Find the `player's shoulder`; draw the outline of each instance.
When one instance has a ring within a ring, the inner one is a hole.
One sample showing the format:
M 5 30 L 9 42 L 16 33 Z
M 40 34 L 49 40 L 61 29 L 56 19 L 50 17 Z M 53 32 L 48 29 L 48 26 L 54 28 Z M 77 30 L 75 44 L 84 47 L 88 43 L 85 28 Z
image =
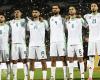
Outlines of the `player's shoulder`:
M 10 27 L 7 21 L 6 23 L 5 21 L 4 26 L 5 30 L 9 30 L 9 26 Z
M 8 24 L 11 25 L 15 24 L 16 21 L 14 20 L 16 19 L 12 19 L 8 21 Z
M 9 22 L 11 21 L 6 21 L 5 24 L 9 26 Z
M 100 18 L 100 13 L 97 13 L 97 17 Z
M 45 19 L 42 20 L 45 22 L 47 22 L 47 20 Z
M 88 13 L 83 16 L 90 16 L 92 14 Z
M 20 22 L 22 22 L 26 23 L 26 19 L 24 18 L 22 18 L 21 17 Z
M 99 11 L 97 14 L 100 15 Z
M 28 22 L 32 21 L 31 18 L 32 17 L 26 17 L 26 21 Z
M 12 19 L 7 22 L 10 23 L 14 22 L 14 19 Z
M 48 20 L 44 19 L 43 20 L 43 24 L 46 26 L 48 26 Z
M 30 18 L 27 22 L 29 24 L 34 23 L 34 20 L 33 22 Z
M 80 20 L 83 19 L 81 15 L 76 15 L 76 19 Z
M 54 16 L 52 16 L 48 19 L 51 20 L 55 19 L 54 18 Z
M 88 13 L 90 14 L 86 14 L 85 13 L 84 18 L 88 19 L 92 17 L 92 14 Z
M 34 20 L 33 22 L 32 19 L 28 17 L 27 18 L 27 25 L 29 26 L 34 24 Z
M 44 18 L 42 22 L 44 23 L 48 23 L 49 22 L 45 19 Z

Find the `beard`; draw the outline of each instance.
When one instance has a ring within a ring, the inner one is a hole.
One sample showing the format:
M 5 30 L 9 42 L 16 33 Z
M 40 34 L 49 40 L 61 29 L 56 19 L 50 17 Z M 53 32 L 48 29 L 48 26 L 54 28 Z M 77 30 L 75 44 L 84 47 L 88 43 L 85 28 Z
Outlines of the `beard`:
M 33 16 L 33 18 L 37 18 L 37 16 Z
M 76 14 L 73 13 L 68 13 L 73 16 L 74 15 Z
M 53 15 L 55 15 L 59 14 L 59 12 L 53 12 Z
M 21 16 L 17 14 L 16 13 L 15 18 L 21 18 Z
M 94 10 L 91 12 L 95 13 L 97 11 Z
M 93 13 L 97 11 L 98 10 L 92 9 L 92 11 Z
M 16 14 L 15 18 L 19 18 Z
M 0 23 L 2 23 L 4 22 L 0 20 Z

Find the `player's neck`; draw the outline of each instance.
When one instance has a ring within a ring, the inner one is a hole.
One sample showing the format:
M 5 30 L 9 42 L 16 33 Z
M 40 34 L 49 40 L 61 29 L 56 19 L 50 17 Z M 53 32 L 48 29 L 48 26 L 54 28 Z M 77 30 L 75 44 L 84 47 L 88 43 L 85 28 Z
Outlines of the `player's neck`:
M 39 17 L 35 18 L 32 20 L 36 21 L 39 21 Z
M 93 14 L 94 15 L 95 15 L 99 12 L 96 11 L 91 13 Z
M 75 19 L 76 17 L 76 15 L 70 15 L 70 19 Z
M 4 22 L 0 22 L 0 25 L 4 25 Z
M 22 17 L 19 17 L 15 18 L 15 20 L 20 20 L 21 18 Z
M 59 14 L 54 14 L 54 16 L 59 16 L 61 14 L 57 13 Z

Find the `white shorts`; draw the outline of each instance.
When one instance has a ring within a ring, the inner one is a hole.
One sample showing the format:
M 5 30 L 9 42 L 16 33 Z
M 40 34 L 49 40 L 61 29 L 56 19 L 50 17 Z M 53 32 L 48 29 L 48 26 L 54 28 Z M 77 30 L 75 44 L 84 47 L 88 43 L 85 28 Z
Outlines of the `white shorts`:
M 4 50 L 0 50 L 0 62 L 3 62 L 10 61 L 10 57 L 9 50 L 9 45 L 7 45 Z
M 77 55 L 77 57 L 83 57 L 83 46 L 81 45 L 68 45 L 67 48 L 68 53 L 68 57 L 75 57 L 73 56 Z
M 51 43 L 50 46 L 50 56 L 66 56 L 66 50 L 65 43 Z
M 12 44 L 12 49 L 11 56 L 12 60 L 25 59 L 28 57 L 28 54 L 26 50 L 26 44 Z
M 29 44 L 29 54 L 28 58 L 31 59 L 39 59 L 39 60 L 43 59 L 47 59 L 46 52 L 45 45 L 37 46 L 30 46 Z
M 89 42 L 88 45 L 88 56 L 95 55 L 96 55 L 96 51 L 97 52 L 99 56 L 100 54 L 100 41 L 96 41 L 98 42 Z

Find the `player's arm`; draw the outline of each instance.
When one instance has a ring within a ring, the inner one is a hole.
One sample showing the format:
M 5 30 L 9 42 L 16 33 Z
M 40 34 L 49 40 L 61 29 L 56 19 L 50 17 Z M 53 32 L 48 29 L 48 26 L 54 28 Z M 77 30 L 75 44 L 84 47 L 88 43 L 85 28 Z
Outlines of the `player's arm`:
M 67 23 L 68 19 L 67 17 L 69 16 L 65 17 L 65 19 L 63 21 L 65 32 L 66 38 L 67 40 L 68 33 L 66 21 Z
M 29 21 L 30 21 L 32 20 L 27 17 L 25 20 L 26 26 L 26 41 L 28 45 L 30 34 L 29 25 Z
M 84 15 L 82 19 L 83 19 L 83 25 L 84 27 L 89 29 L 88 21 L 87 20 L 88 14 Z
M 47 38 L 49 41 L 50 37 L 50 17 L 49 19 L 45 21 L 45 26 L 47 27 L 45 27 L 47 35 Z
M 49 31 L 49 25 L 47 20 L 44 20 L 45 27 L 46 31 Z
M 84 26 L 83 31 L 84 29 L 83 34 L 83 40 L 86 42 L 88 42 L 89 32 L 88 34 L 89 30 L 89 26 L 88 23 L 86 19 L 86 17 L 85 15 L 83 19 L 82 17 L 83 21 L 83 28 Z
M 81 18 L 82 24 L 82 25 L 84 28 L 88 28 L 89 26 L 87 20 L 85 18 Z
M 10 22 L 12 21 L 8 21 L 5 23 L 9 26 L 8 29 L 8 35 L 9 33 L 8 38 L 8 42 L 10 45 L 12 41 L 11 37 L 13 37 L 11 35 L 12 31 Z
M 50 18 L 47 20 L 46 21 L 45 27 L 46 25 L 45 29 L 46 27 L 46 32 L 45 36 L 46 36 L 45 40 L 46 44 L 46 52 L 49 53 L 50 43 Z
M 67 21 L 66 18 L 62 18 L 62 22 L 64 26 L 65 33 L 67 33 L 67 28 L 66 25 L 67 27 L 66 22 Z

